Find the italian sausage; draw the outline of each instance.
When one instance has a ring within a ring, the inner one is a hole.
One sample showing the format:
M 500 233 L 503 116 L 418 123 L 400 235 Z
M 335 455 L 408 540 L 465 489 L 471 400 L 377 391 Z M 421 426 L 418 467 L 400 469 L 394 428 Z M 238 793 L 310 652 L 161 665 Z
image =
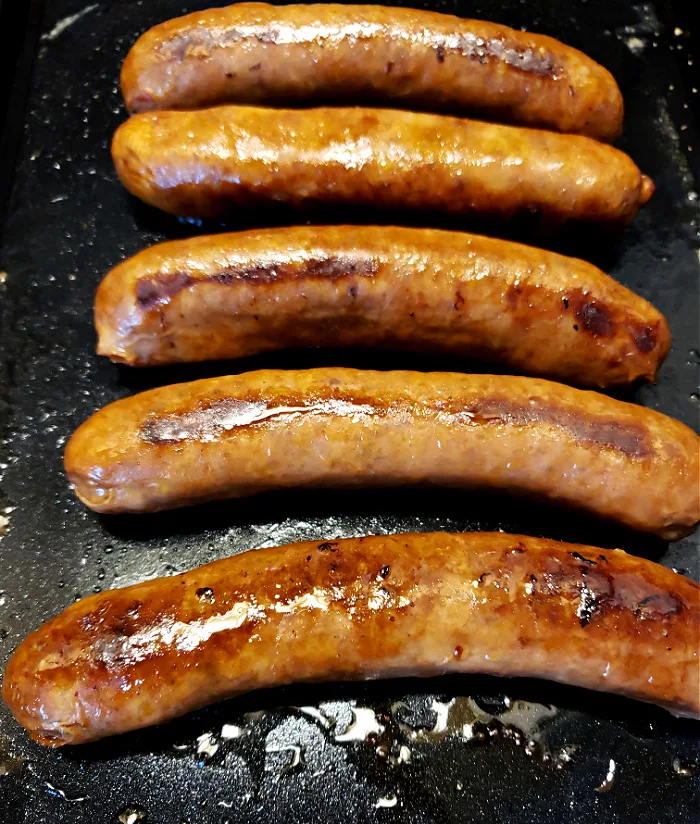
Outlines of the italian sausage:
M 578 219 L 605 224 L 627 224 L 653 193 L 653 184 L 623 152 L 589 138 L 404 111 L 358 108 L 290 110 L 228 106 L 199 111 L 167 111 L 136 115 L 117 128 L 111 150 L 119 178 L 129 191 L 147 203 L 174 214 L 204 218 L 225 217 L 233 207 L 256 206 L 278 201 L 293 205 L 353 203 L 381 208 L 414 208 L 506 218 L 533 211 L 552 224 Z
M 700 588 L 693 581 L 658 565 L 622 552 L 500 533 L 436 534 L 382 536 L 295 544 L 244 553 L 182 574 L 86 597 L 30 635 L 10 658 L 3 683 L 3 699 L 36 741 L 52 746 L 81 743 L 167 721 L 204 705 L 252 690 L 298 682 L 434 675 L 457 672 L 537 677 L 624 695 L 661 705 L 676 714 L 696 716 L 700 713 L 698 639 L 700 631 Z
M 428 484 L 463 488 L 482 487 L 527 494 L 581 509 L 669 539 L 689 533 L 699 521 L 699 437 L 686 426 L 655 411 L 544 380 L 519 377 L 441 373 L 383 372 L 327 368 L 303 371 L 270 370 L 162 387 L 114 402 L 92 416 L 72 435 L 65 452 L 65 468 L 79 498 L 92 509 L 103 513 L 144 512 L 292 487 L 342 487 Z
M 326 4 L 277 6 L 260 3 L 244 3 L 197 12 L 155 26 L 141 37 L 126 56 L 121 77 L 123 95 L 129 112 L 206 107 L 223 103 L 346 102 L 390 101 L 399 106 L 480 113 L 486 117 L 587 135 L 605 141 L 614 140 L 622 132 L 623 100 L 612 74 L 584 54 L 549 37 L 517 31 L 500 25 L 415 9 Z
M 442 352 L 503 362 L 514 369 L 586 385 L 610 386 L 644 378 L 652 381 L 671 341 L 666 320 L 653 307 L 588 263 L 513 243 L 453 232 L 386 227 L 331 226 L 272 229 L 189 239 L 155 245 L 116 267 L 100 284 L 95 305 L 99 353 L 134 366 L 241 357 L 280 348 L 318 346 L 382 346 Z

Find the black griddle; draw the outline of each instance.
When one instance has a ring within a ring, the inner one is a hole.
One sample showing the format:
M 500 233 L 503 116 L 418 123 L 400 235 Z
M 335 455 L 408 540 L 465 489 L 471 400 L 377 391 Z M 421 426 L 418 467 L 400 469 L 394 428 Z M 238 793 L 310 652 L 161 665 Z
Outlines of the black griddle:
M 131 371 L 95 357 L 91 314 L 94 291 L 102 275 L 121 259 L 156 241 L 220 228 L 171 219 L 136 203 L 117 183 L 108 152 L 112 132 L 125 117 L 117 85 L 121 61 L 137 36 L 155 22 L 209 5 L 201 0 L 112 0 L 85 5 L 85 0 L 32 0 L 9 9 L 6 0 L 0 10 L 0 40 L 15 84 L 4 84 L 0 101 L 7 106 L 0 155 L 0 195 L 3 212 L 0 299 L 0 415 L 2 426 L 0 516 L 6 519 L 0 546 L 0 667 L 27 633 L 83 595 L 159 575 L 168 575 L 248 549 L 296 540 L 412 530 L 503 530 L 626 548 L 699 578 L 697 535 L 669 546 L 582 517 L 494 496 L 439 490 L 285 493 L 154 516 L 97 517 L 72 498 L 62 471 L 62 447 L 70 432 L 100 406 L 127 394 L 159 384 L 254 368 L 341 365 L 377 368 L 484 370 L 483 365 L 418 355 L 347 351 L 286 352 L 225 364 Z M 306 686 L 250 694 L 157 728 L 82 747 L 50 751 L 33 743 L 0 706 L 0 823 L 104 824 L 243 822 L 607 822 L 697 824 L 700 802 L 699 725 L 629 701 L 540 682 L 474 677 Z M 615 73 L 628 105 L 625 132 L 620 144 L 658 185 L 653 201 L 621 236 L 579 228 L 558 236 L 535 234 L 532 226 L 487 228 L 589 259 L 657 305 L 670 320 L 675 343 L 656 385 L 621 394 L 697 427 L 699 410 L 698 255 L 700 143 L 696 128 L 700 75 L 693 66 L 692 38 L 683 19 L 661 1 L 634 5 L 623 0 L 480 0 L 474 4 L 440 0 L 425 7 L 542 31 L 584 50 Z M 240 214 L 227 228 L 297 222 L 396 222 L 474 229 L 473 223 L 430 215 L 327 211 L 297 215 L 282 211 Z

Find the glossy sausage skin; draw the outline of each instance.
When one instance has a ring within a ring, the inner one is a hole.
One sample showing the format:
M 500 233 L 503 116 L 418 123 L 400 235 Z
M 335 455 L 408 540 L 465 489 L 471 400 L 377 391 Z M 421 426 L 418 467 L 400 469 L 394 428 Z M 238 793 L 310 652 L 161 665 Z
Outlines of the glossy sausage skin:
M 233 208 L 283 202 L 297 206 L 313 204 L 357 204 L 380 208 L 414 208 L 506 218 L 533 212 L 552 224 L 574 219 L 619 225 L 628 223 L 653 193 L 653 184 L 625 153 L 589 138 L 426 114 L 382 109 L 336 108 L 289 110 L 229 106 L 199 111 L 167 111 L 136 115 L 120 126 L 113 140 L 112 153 L 118 176 L 129 191 L 149 204 L 174 214 L 203 218 L 227 216 Z
M 77 602 L 26 638 L 10 660 L 3 683 L 3 699 L 36 741 L 53 746 L 80 743 L 163 722 L 210 703 L 254 689 L 307 681 L 350 680 L 472 672 L 543 678 L 624 695 L 663 706 L 677 714 L 696 716 L 700 713 L 697 640 L 700 629 L 700 588 L 694 582 L 661 566 L 625 553 L 502 533 L 438 534 L 397 535 L 304 543 L 249 552 L 181 574 L 91 596 Z
M 443 373 L 381 372 L 328 368 L 296 371 L 269 370 L 157 388 L 116 402 L 93 415 L 70 439 L 64 456 L 68 477 L 81 501 L 98 512 L 144 512 L 292 487 L 359 487 L 415 484 L 494 489 L 526 494 L 585 510 L 670 539 L 690 532 L 700 519 L 698 451 L 700 440 L 688 427 L 657 412 L 601 395 L 534 378 Z
M 259 3 L 245 3 L 198 12 L 157 25 L 139 39 L 126 57 L 120 82 L 129 112 L 206 107 L 223 103 L 346 102 L 388 101 L 398 107 L 481 114 L 487 118 L 587 135 L 605 141 L 615 140 L 622 128 L 623 100 L 612 74 L 582 53 L 551 38 L 514 30 L 501 25 L 413 9 L 327 4 L 276 6 Z
M 113 360 L 139 366 L 240 357 L 282 348 L 324 346 L 380 346 L 447 353 L 502 362 L 517 370 L 590 386 L 606 386 L 653 378 L 671 343 L 666 319 L 652 306 L 588 263 L 514 243 L 454 232 L 386 227 L 321 226 L 274 229 L 192 238 L 160 244 L 145 250 L 117 266 L 101 283 L 94 306 L 99 352 Z

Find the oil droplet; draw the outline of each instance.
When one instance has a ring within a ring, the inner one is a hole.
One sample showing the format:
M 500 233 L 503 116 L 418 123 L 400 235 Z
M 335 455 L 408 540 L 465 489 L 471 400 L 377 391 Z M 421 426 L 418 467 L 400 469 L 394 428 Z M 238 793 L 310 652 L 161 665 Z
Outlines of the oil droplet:
M 396 795 L 390 795 L 392 796 L 382 797 L 378 798 L 375 804 L 375 808 L 392 808 L 396 806 L 398 802 L 398 799 Z
M 200 602 L 207 603 L 213 603 L 215 599 L 213 590 L 208 587 L 203 587 L 196 590 L 196 594 Z
M 700 402 L 700 393 L 695 392 L 690 395 L 690 400 L 695 403 L 696 403 Z
M 119 814 L 117 820 L 118 824 L 138 824 L 138 822 L 146 821 L 146 811 L 140 808 L 132 807 L 125 807 Z
M 686 761 L 676 757 L 673 761 L 673 768 L 676 774 L 685 777 L 692 777 L 697 776 L 700 772 L 700 764 Z

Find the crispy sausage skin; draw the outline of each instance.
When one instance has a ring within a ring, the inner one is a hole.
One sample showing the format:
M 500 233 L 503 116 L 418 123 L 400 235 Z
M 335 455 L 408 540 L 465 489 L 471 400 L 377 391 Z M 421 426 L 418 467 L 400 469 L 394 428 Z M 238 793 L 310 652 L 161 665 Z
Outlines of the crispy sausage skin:
M 623 552 L 500 533 L 436 534 L 382 536 L 297 544 L 248 552 L 178 575 L 86 597 L 31 634 L 12 655 L 3 682 L 3 699 L 36 741 L 52 746 L 80 743 L 166 721 L 207 704 L 258 688 L 308 681 L 349 680 L 471 672 L 542 678 L 620 694 L 660 705 L 679 715 L 699 716 L 698 637 L 700 630 L 700 588 L 694 582 L 666 568 Z
M 133 116 L 116 130 L 111 152 L 118 175 L 127 189 L 145 202 L 173 214 L 205 218 L 224 217 L 234 208 L 282 201 L 292 205 L 353 203 L 381 208 L 415 208 L 507 218 L 533 211 L 552 224 L 577 219 L 604 224 L 627 224 L 653 193 L 653 184 L 625 153 L 589 138 L 426 114 L 383 109 L 325 108 L 298 110 L 224 106 L 201 111 L 163 111 Z
M 544 380 L 520 377 L 327 368 L 297 371 L 267 370 L 158 388 L 113 403 L 96 413 L 75 432 L 66 447 L 64 466 L 79 498 L 92 509 L 106 513 L 150 511 L 292 487 L 343 487 L 427 484 L 467 488 L 482 487 L 522 493 L 575 507 L 669 539 L 689 533 L 700 519 L 698 488 L 700 439 L 688 427 L 655 411 Z
M 517 31 L 501 25 L 413 9 L 327 4 L 276 6 L 259 3 L 241 3 L 224 8 L 201 11 L 157 25 L 142 36 L 127 55 L 120 80 L 127 108 L 133 113 L 161 109 L 188 109 L 227 103 L 346 102 L 388 101 L 400 107 L 480 113 L 488 118 L 582 134 L 605 141 L 615 140 L 622 128 L 623 99 L 611 73 L 585 55 L 549 37 Z
M 275 229 L 194 238 L 155 245 L 119 265 L 103 280 L 96 297 L 95 320 L 99 338 L 98 352 L 117 361 L 139 366 L 240 357 L 281 348 L 319 346 L 378 346 L 442 352 L 503 362 L 517 370 L 590 386 L 611 386 L 644 378 L 652 381 L 671 343 L 666 319 L 650 305 L 588 263 L 517 244 L 454 232 L 386 227 L 323 226 Z

